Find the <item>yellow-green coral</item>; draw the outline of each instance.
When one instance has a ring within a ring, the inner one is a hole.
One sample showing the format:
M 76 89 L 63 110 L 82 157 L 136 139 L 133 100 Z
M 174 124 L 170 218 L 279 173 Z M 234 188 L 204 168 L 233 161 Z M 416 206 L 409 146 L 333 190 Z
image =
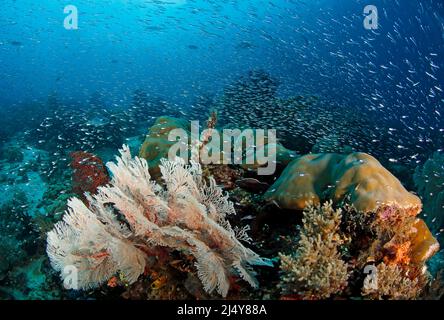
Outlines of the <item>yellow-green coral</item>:
M 347 200 L 359 211 L 368 212 L 376 211 L 383 205 L 393 205 L 404 210 L 413 216 L 420 212 L 422 204 L 419 198 L 406 190 L 395 176 L 387 170 L 373 157 L 364 153 L 353 153 L 349 155 L 331 154 L 313 154 L 300 157 L 289 164 L 280 177 L 265 195 L 267 200 L 276 202 L 280 207 L 288 209 L 301 210 L 310 202 L 318 204 L 331 198 L 335 203 Z
M 423 263 L 433 256 L 439 249 L 439 244 L 430 231 L 425 222 L 421 219 L 416 219 L 411 235 L 411 246 L 410 257 L 413 263 Z
M 340 294 L 347 285 L 348 274 L 347 265 L 341 258 L 339 247 L 343 241 L 340 231 L 340 226 L 342 215 L 342 209 L 334 210 L 332 207 L 332 202 L 328 202 L 322 206 L 309 206 L 304 211 L 303 226 L 301 230 L 300 239 L 296 250 L 294 254 L 289 256 L 281 255 L 281 269 L 283 273 L 280 284 L 285 294 L 299 294 L 305 299 L 319 299 L 328 298 L 335 294 Z

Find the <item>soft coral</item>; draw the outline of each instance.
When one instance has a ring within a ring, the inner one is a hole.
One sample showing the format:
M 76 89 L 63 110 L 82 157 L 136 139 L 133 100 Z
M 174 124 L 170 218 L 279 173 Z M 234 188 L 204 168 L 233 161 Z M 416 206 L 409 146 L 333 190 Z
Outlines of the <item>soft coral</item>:
M 96 194 L 98 187 L 108 184 L 110 181 L 108 173 L 102 160 L 93 154 L 82 151 L 77 151 L 70 154 L 72 159 L 71 164 L 73 171 L 73 192 L 79 196 L 84 203 L 87 203 L 85 193 Z

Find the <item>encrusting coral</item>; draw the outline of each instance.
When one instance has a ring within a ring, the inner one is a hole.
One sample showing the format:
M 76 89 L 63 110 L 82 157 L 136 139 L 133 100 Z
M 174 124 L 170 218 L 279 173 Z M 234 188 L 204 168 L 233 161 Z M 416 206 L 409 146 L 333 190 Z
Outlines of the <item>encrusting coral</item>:
M 391 207 L 386 207 L 382 212 L 384 214 L 368 214 L 366 218 L 362 212 L 357 212 L 353 210 L 349 210 L 350 215 L 355 217 L 349 217 L 349 224 L 361 224 L 359 232 L 355 232 L 354 236 L 367 234 L 367 239 L 368 247 L 360 248 L 361 252 L 358 259 L 358 263 L 362 265 L 371 260 L 381 260 L 388 264 L 397 264 L 411 270 L 411 275 L 421 273 L 425 262 L 433 256 L 439 249 L 439 244 L 433 236 L 422 219 L 405 215 L 398 209 Z M 357 216 L 364 216 L 365 222 L 357 222 Z
M 362 268 L 369 263 L 373 264 L 378 270 L 377 274 L 380 285 L 368 295 L 370 288 L 363 288 L 369 298 L 404 299 L 416 298 L 424 289 L 429 277 L 425 263 L 439 250 L 439 244 L 430 232 L 424 221 L 415 217 L 403 216 L 401 211 L 386 207 L 385 211 L 390 213 L 381 216 L 373 214 L 366 224 L 361 226 L 361 235 L 353 234 L 352 247 L 351 251 L 358 251 L 355 264 L 357 268 Z M 363 215 L 355 211 L 354 215 Z
M 281 269 L 283 272 L 281 279 L 281 286 L 285 295 L 300 295 L 305 299 L 324 299 L 329 297 L 334 294 L 339 294 L 347 285 L 348 274 L 347 265 L 341 258 L 339 247 L 344 241 L 340 232 L 340 227 L 342 215 L 341 209 L 334 210 L 330 201 L 321 206 L 308 206 L 304 211 L 303 225 L 300 234 L 300 238 L 295 252 L 291 255 L 281 255 Z
M 207 183 L 203 178 L 200 165 L 192 161 L 188 166 L 179 157 L 173 161 L 162 159 L 160 169 L 164 183 L 164 187 L 152 181 L 147 161 L 138 157 L 132 158 L 128 147 L 124 146 L 116 163 L 107 163 L 112 177 L 110 185 L 100 187 L 96 195 L 87 195 L 88 207 L 75 197 L 68 202 L 69 209 L 63 218 L 48 235 L 47 252 L 53 268 L 62 273 L 62 277 L 67 276 L 62 272 L 66 266 L 75 266 L 78 272 L 78 289 L 97 287 L 119 272 L 130 283 L 135 282 L 145 269 L 150 267 L 147 252 L 156 248 L 161 247 L 194 256 L 197 274 L 205 290 L 210 293 L 216 290 L 221 296 L 226 296 L 230 286 L 229 275 L 238 274 L 255 288 L 258 284 L 249 265 L 270 265 L 270 263 L 243 245 L 240 240 L 250 241 L 245 229 L 233 229 L 227 220 L 227 216 L 235 214 L 233 205 L 211 177 Z
M 84 195 L 86 193 L 94 194 L 97 190 L 99 186 L 106 185 L 109 181 L 109 177 L 105 166 L 100 158 L 90 153 L 80 151 L 70 153 L 72 159 L 70 165 L 73 170 L 72 179 L 73 183 L 72 192 L 79 196 L 85 203 L 86 199 Z

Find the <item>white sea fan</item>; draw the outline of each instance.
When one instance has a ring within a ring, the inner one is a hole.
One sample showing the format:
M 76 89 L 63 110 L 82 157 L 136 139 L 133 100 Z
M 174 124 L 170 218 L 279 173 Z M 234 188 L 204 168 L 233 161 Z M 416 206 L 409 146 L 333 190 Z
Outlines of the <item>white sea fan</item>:
M 129 283 L 135 282 L 145 269 L 146 256 L 142 248 L 152 246 L 161 246 L 193 255 L 196 260 L 197 273 L 206 291 L 210 293 L 215 290 L 225 298 L 229 289 L 229 276 L 236 272 L 254 287 L 258 285 L 253 272 L 247 265 L 272 265 L 269 261 L 260 257 L 242 244 L 239 240 L 249 240 L 245 229 L 234 231 L 226 219 L 228 215 L 236 214 L 233 205 L 212 178 L 205 183 L 200 164 L 192 161 L 188 166 L 181 157 L 174 160 L 162 159 L 161 169 L 164 186 L 151 181 L 146 160 L 137 157 L 132 158 L 128 147 L 124 145 L 116 162 L 107 164 L 112 176 L 110 186 L 100 187 L 96 195 L 86 197 L 89 203 L 88 207 L 77 199 L 71 199 L 68 204 L 69 209 L 64 218 L 48 235 L 48 244 L 47 251 L 53 267 L 58 271 L 63 271 L 64 267 L 73 265 L 78 269 L 79 288 L 91 288 L 101 284 L 119 271 Z M 123 217 L 117 220 L 116 211 Z
M 125 236 L 126 230 L 110 217 L 106 224 L 99 220 L 98 216 L 88 209 L 83 202 L 73 197 L 68 203 L 69 208 L 62 221 L 56 224 L 53 230 L 48 233 L 47 242 L 47 253 L 54 269 L 61 272 L 62 278 L 68 275 L 64 271 L 66 267 L 76 267 L 78 279 L 77 287 L 83 289 L 94 288 L 110 278 L 119 270 L 129 282 L 134 282 L 145 269 L 145 256 L 143 252 L 135 247 Z M 104 209 L 101 213 L 105 218 L 107 214 Z

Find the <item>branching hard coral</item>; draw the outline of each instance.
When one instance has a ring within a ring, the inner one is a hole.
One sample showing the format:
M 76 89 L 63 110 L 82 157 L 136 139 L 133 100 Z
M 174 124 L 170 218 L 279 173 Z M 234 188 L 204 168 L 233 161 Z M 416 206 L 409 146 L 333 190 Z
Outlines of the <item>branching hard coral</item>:
M 417 298 L 420 294 L 426 280 L 423 274 L 413 280 L 406 275 L 403 269 L 396 265 L 386 265 L 385 263 L 381 263 L 376 268 L 375 282 L 364 282 L 364 285 L 362 289 L 362 295 L 372 299 L 410 300 Z
M 290 163 L 281 176 L 265 195 L 266 199 L 276 202 L 281 208 L 299 210 L 309 207 L 312 200 L 316 206 L 322 201 L 330 199 L 336 204 L 344 206 L 341 229 L 348 242 L 341 246 L 342 257 L 354 271 L 349 280 L 351 284 L 346 293 L 355 292 L 354 284 L 358 283 L 361 272 L 369 262 L 399 268 L 400 272 L 412 282 L 416 279 L 423 279 L 415 284 L 415 290 L 419 292 L 425 285 L 427 274 L 425 263 L 439 250 L 439 244 L 430 231 L 424 221 L 416 217 L 421 210 L 422 204 L 419 198 L 405 189 L 400 182 L 375 159 L 367 154 L 355 153 L 347 156 L 336 154 L 324 154 L 303 156 Z M 296 274 L 301 273 L 308 263 L 297 265 L 298 259 L 289 260 L 285 258 L 283 266 L 291 269 Z M 338 263 L 337 256 L 328 251 L 323 252 L 325 265 Z M 302 232 L 300 244 L 304 244 L 304 232 Z M 320 279 L 308 273 L 307 278 Z M 310 293 L 310 290 L 302 289 L 303 294 Z M 309 242 L 303 246 L 312 249 Z M 297 249 L 296 253 L 300 255 L 301 249 Z M 318 229 L 318 235 L 322 234 Z
M 245 230 L 240 230 L 237 235 L 226 218 L 235 213 L 233 205 L 212 178 L 207 182 L 203 179 L 201 167 L 198 163 L 192 162 L 187 166 L 181 158 L 170 161 L 162 158 L 160 168 L 164 182 L 164 187 L 152 181 L 146 159 L 132 158 L 128 147 L 124 146 L 116 163 L 107 164 L 112 176 L 111 185 L 99 188 L 96 195 L 88 196 L 89 208 L 77 199 L 70 199 L 68 212 L 60 223 L 48 235 L 48 244 L 47 251 L 53 266 L 57 271 L 63 271 L 64 267 L 73 265 L 78 269 L 79 279 L 79 288 L 96 287 L 118 272 L 122 273 L 129 283 L 135 282 L 147 265 L 146 252 L 155 247 L 164 247 L 194 256 L 198 276 L 202 282 L 205 290 L 210 293 L 216 290 L 221 296 L 226 296 L 229 289 L 229 276 L 236 272 L 253 286 L 257 287 L 257 282 L 249 265 L 270 265 L 267 261 L 243 245 L 238 238 L 245 239 Z
M 281 255 L 281 268 L 283 272 L 280 285 L 284 294 L 298 294 L 302 295 L 304 299 L 321 299 L 328 298 L 335 294 L 339 294 L 347 285 L 348 274 L 347 265 L 341 258 L 339 247 L 343 242 L 340 232 L 340 227 L 342 215 L 342 209 L 334 210 L 331 202 L 327 202 L 321 207 L 320 205 L 314 206 L 310 205 L 304 211 L 303 225 L 301 231 L 298 246 L 294 254 L 290 256 Z

